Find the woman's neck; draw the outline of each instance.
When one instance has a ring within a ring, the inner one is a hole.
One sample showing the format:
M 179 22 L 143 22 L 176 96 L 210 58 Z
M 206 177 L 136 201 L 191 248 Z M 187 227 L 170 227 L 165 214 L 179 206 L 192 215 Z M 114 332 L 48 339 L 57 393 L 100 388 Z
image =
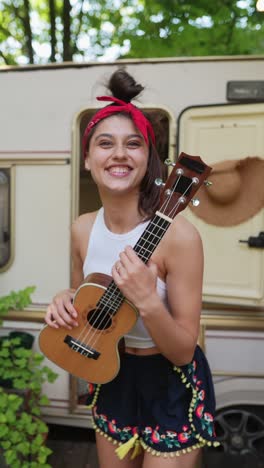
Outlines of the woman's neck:
M 145 217 L 139 213 L 138 206 L 138 202 L 134 200 L 122 200 L 120 196 L 116 201 L 110 200 L 103 201 L 105 223 L 108 229 L 114 233 L 119 234 L 125 233 L 130 231 L 143 221 Z

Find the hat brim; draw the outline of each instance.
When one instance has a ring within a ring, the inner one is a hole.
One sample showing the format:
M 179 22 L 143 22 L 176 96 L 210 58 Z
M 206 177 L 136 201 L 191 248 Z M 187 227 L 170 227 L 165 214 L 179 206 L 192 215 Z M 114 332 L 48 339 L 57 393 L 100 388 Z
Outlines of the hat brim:
M 227 172 L 235 167 L 239 172 L 241 183 L 240 189 L 238 195 L 228 203 L 222 203 L 218 202 L 209 195 L 210 187 L 203 186 L 199 189 L 198 196 L 201 204 L 197 207 L 189 206 L 193 213 L 207 223 L 217 226 L 232 226 L 240 224 L 246 221 L 258 213 L 264 206 L 264 159 L 257 157 L 248 157 L 242 160 L 232 161 L 227 161 L 226 168 Z M 223 162 L 213 165 L 213 173 L 214 184 L 221 184 L 221 190 L 223 190 L 223 184 L 225 184 L 225 172 Z M 221 163 L 221 171 L 219 169 Z

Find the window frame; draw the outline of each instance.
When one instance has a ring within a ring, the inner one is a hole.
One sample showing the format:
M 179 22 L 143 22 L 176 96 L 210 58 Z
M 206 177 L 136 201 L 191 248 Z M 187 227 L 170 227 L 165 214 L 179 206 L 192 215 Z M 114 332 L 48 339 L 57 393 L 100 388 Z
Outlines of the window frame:
M 7 171 L 9 174 L 9 236 L 10 234 L 9 243 L 9 255 L 7 260 L 5 264 L 0 265 L 0 273 L 3 273 L 9 269 L 12 264 L 14 260 L 15 252 L 15 168 L 13 164 L 4 163 L 0 161 L 0 171 Z

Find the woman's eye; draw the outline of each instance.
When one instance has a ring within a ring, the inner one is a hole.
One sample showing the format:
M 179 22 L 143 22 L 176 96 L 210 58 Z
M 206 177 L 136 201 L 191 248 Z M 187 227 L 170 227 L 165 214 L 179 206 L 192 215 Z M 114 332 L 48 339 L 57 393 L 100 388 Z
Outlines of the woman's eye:
M 128 144 L 129 147 L 137 147 L 141 146 L 141 145 L 140 141 L 135 141 L 135 140 L 133 141 L 129 141 Z
M 107 147 L 111 146 L 112 142 L 111 144 L 111 141 L 105 140 L 103 141 L 101 141 L 100 140 L 99 145 L 103 147 Z

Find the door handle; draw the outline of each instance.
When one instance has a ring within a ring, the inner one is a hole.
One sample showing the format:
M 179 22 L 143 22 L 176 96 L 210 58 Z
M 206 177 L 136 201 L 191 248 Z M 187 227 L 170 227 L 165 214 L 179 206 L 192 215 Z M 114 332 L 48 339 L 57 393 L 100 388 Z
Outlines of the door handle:
M 247 243 L 249 247 L 260 248 L 264 248 L 264 231 L 261 231 L 258 236 L 251 236 L 246 240 L 239 240 L 240 243 Z

